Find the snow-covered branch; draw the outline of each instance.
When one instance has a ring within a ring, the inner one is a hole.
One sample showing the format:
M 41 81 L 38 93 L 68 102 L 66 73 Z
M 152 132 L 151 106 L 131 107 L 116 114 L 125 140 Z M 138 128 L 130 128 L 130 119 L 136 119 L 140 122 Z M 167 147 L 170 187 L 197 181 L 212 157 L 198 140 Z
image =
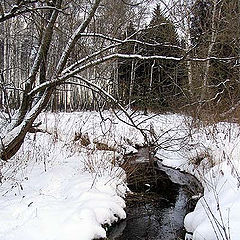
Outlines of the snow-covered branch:
M 88 68 L 98 65 L 107 61 L 118 59 L 128 59 L 147 60 L 159 60 L 176 61 L 180 61 L 183 59 L 180 57 L 173 57 L 154 55 L 156 56 L 144 56 L 136 54 L 126 54 L 114 53 L 100 58 L 90 62 L 76 69 L 71 72 L 66 72 L 67 73 L 60 78 L 60 79 L 64 79 L 66 77 L 72 76 Z M 63 72 L 65 73 L 65 71 Z
M 123 44 L 128 43 L 134 43 L 145 46 L 152 47 L 170 47 L 179 49 L 184 50 L 182 47 L 175 45 L 174 45 L 167 43 L 149 43 L 147 42 L 134 39 L 127 38 L 123 40 L 109 36 L 103 34 L 97 33 L 82 33 L 81 36 L 84 37 L 96 37 L 111 41 Z
M 123 44 L 121 43 L 115 43 L 117 44 L 112 44 L 107 46 L 107 47 L 102 48 L 102 49 L 91 54 L 77 61 L 73 64 L 66 68 L 64 70 L 62 73 L 63 74 L 70 72 L 80 65 L 86 62 L 87 62 L 95 57 L 96 57 L 109 50 L 119 46 Z
M 90 68 L 101 64 L 107 61 L 109 61 L 117 59 L 129 59 L 146 60 L 144 61 L 151 60 L 157 60 L 174 61 L 179 62 L 186 58 L 184 57 L 177 57 L 161 56 L 155 55 L 157 56 L 144 56 L 136 54 L 124 54 L 114 53 L 116 54 L 111 54 L 91 61 L 85 64 L 74 69 L 72 68 L 83 62 L 83 60 L 81 60 L 75 64 L 64 70 L 62 74 L 52 81 L 48 81 L 37 86 L 28 93 L 29 96 L 33 96 L 40 91 L 41 91 L 48 87 L 56 86 L 60 84 L 79 73 L 85 70 Z M 191 61 L 202 62 L 203 62 L 211 60 L 220 60 L 220 61 L 232 59 L 233 58 L 224 58 L 210 57 L 208 58 L 192 58 Z M 99 53 L 101 52 L 100 50 Z
M 161 60 L 176 61 L 180 61 L 183 59 L 181 58 L 162 56 L 145 56 L 134 54 L 112 54 L 92 61 L 71 71 L 63 71 L 63 75 L 62 76 L 58 76 L 58 78 L 53 80 L 54 81 L 48 81 L 39 85 L 33 89 L 28 93 L 29 96 L 33 96 L 40 91 L 48 87 L 59 85 L 68 79 L 85 70 L 98 65 L 107 61 L 109 61 L 117 59 L 128 59 L 149 60 Z
M 63 13 L 62 9 L 56 7 L 50 6 L 33 7 L 32 4 L 37 2 L 39 1 L 30 1 L 26 3 L 26 1 L 21 1 L 20 4 L 16 5 L 13 6 L 10 11 L 9 11 L 5 13 L 2 5 L 0 3 L 0 23 L 3 22 L 4 22 L 10 19 L 26 13 L 34 12 L 38 10 L 55 10 Z
M 189 58 L 184 56 L 182 57 L 160 56 L 162 55 L 145 56 L 137 54 L 125 54 L 115 53 L 100 58 L 92 61 L 73 70 L 73 66 L 70 67 L 63 71 L 63 76 L 59 78 L 61 80 L 60 81 L 66 77 L 67 78 L 76 74 L 86 69 L 100 64 L 104 62 L 116 59 L 127 59 L 146 60 L 158 60 L 175 61 L 179 62 L 186 58 L 186 59 L 197 62 L 204 62 L 212 60 L 221 61 L 227 61 L 235 59 L 235 57 L 225 58 L 214 57 L 202 58 Z M 80 64 L 78 62 L 76 65 Z M 80 62 L 82 62 L 81 59 Z

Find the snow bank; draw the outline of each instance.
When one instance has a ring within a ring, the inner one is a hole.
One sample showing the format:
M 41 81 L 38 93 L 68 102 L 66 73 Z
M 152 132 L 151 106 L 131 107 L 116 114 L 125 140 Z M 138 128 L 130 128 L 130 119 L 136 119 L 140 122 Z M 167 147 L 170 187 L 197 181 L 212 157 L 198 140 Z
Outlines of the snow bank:
M 240 240 L 240 234 L 239 226 L 240 222 L 240 163 L 239 159 L 240 153 L 240 129 L 237 124 L 225 123 L 219 123 L 214 125 L 193 127 L 188 130 L 190 134 L 186 140 L 179 142 L 175 141 L 176 145 L 172 148 L 173 152 L 160 149 L 158 153 L 162 158 L 165 165 L 173 166 L 189 172 L 194 175 L 202 182 L 204 189 L 204 194 L 199 200 L 193 212 L 187 215 L 184 222 L 186 230 L 191 234 L 187 234 L 186 240 L 217 240 L 221 239 L 228 240 Z M 186 136 L 187 131 L 183 131 L 177 136 Z M 185 120 L 181 124 L 190 126 L 190 122 Z M 175 153 L 174 149 L 179 149 Z
M 213 240 L 217 239 L 232 240 L 238 240 L 240 237 L 239 223 L 240 225 L 240 193 L 239 189 L 240 183 L 240 163 L 239 159 L 240 153 L 240 147 L 239 126 L 235 124 L 225 123 L 220 123 L 214 126 L 209 126 L 201 129 L 195 136 L 194 141 L 201 141 L 202 148 L 198 147 L 198 151 L 207 150 L 210 154 L 210 156 L 206 156 L 198 166 L 192 167 L 192 172 L 202 181 L 204 188 L 204 194 L 198 202 L 193 212 L 187 215 L 185 219 L 185 226 L 186 230 L 194 234 L 185 239 L 202 240 Z
M 125 175 L 122 169 L 118 167 L 114 167 L 111 162 L 115 156 L 115 152 L 105 151 L 99 151 L 92 149 L 84 148 L 73 142 L 68 142 L 69 138 L 63 141 L 54 134 L 40 133 L 26 135 L 26 140 L 18 154 L 1 170 L 4 177 L 3 183 L 0 187 L 0 240 L 39 240 L 47 239 L 51 240 L 55 239 L 62 240 L 87 240 L 106 237 L 106 230 L 102 226 L 108 226 L 120 219 L 124 219 L 126 216 L 124 209 L 125 205 L 123 198 L 127 189 L 125 183 Z M 61 126 L 57 130 L 63 131 Z M 62 127 L 67 126 L 67 122 Z
M 240 233 L 239 229 L 240 217 L 239 215 L 240 211 L 240 199 L 239 182 L 233 173 L 231 167 L 226 163 L 228 162 L 224 162 L 214 167 L 205 175 L 204 184 L 204 193 L 203 197 L 199 200 L 193 212 L 188 214 L 185 219 L 185 224 L 186 230 L 193 233 L 192 239 L 210 240 L 221 239 L 228 239 L 235 240 L 239 239 Z

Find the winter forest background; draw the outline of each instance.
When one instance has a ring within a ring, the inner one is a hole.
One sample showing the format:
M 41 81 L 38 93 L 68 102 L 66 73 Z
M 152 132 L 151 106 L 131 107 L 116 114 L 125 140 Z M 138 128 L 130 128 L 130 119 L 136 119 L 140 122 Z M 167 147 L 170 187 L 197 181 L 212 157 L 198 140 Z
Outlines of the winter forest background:
M 0 99 L 0 107 L 4 113 L 1 117 L 8 123 L 5 133 L 9 133 L 18 127 L 20 137 L 1 141 L 4 148 L 1 152 L 2 159 L 8 159 L 19 147 L 25 135 L 29 130 L 36 116 L 44 109 L 55 111 L 97 110 L 126 107 L 136 110 L 159 112 L 183 112 L 198 117 L 218 120 L 232 117 L 236 120 L 238 107 L 240 103 L 239 92 L 240 69 L 239 60 L 239 39 L 240 33 L 239 0 L 196 0 L 148 1 L 126 0 L 66 1 L 59 0 L 47 1 L 11 1 L 3 0 L 0 5 L 0 66 L 1 70 Z
M 185 240 L 239 240 L 240 184 L 240 129 L 239 125 L 240 91 L 240 0 L 24 0 L 0 0 L 0 236 L 0 240 L 41 239 L 77 240 L 106 239 L 109 226 L 128 216 L 126 209 L 127 197 L 131 194 L 128 187 L 134 172 L 139 172 L 141 176 L 135 178 L 137 183 L 147 175 L 136 167 L 137 162 L 147 164 L 154 170 L 161 165 L 177 172 L 184 171 L 193 175 L 203 187 L 189 191 L 189 199 L 196 201 L 194 211 L 183 214 L 180 227 L 186 229 Z M 152 192 L 153 186 L 147 181 L 144 185 L 144 193 Z M 177 184 L 181 185 L 184 177 L 177 177 Z M 172 187 L 168 184 L 166 188 L 172 194 Z M 193 181 L 188 180 L 190 185 L 194 186 Z M 167 225 L 172 226 L 167 219 Z

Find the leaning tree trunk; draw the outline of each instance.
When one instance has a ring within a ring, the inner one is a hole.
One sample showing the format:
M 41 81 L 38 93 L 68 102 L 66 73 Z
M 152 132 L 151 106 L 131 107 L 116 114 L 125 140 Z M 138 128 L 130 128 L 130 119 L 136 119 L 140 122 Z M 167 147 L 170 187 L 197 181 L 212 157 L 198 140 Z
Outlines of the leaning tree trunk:
M 41 39 L 41 43 L 39 47 L 28 77 L 25 83 L 25 88 L 23 92 L 23 97 L 20 108 L 13 117 L 8 119 L 9 123 L 6 122 L 6 126 L 0 131 L 0 160 L 6 161 L 16 154 L 22 144 L 27 133 L 31 128 L 33 123 L 38 116 L 48 104 L 53 93 L 57 86 L 65 83 L 63 82 L 73 76 L 70 74 L 64 76 L 63 70 L 76 43 L 88 26 L 96 11 L 101 1 L 102 0 L 96 0 L 88 16 L 69 39 L 64 50 L 63 51 L 58 64 L 55 70 L 55 75 L 49 81 L 38 84 L 38 80 L 39 72 L 41 72 L 41 80 L 44 80 L 46 73 L 47 66 L 44 66 L 42 63 L 47 60 L 47 56 L 49 53 L 50 44 L 53 38 L 53 31 L 55 28 L 55 24 L 61 9 L 62 0 L 53 0 L 57 3 L 51 9 L 51 16 L 48 21 Z M 36 102 L 32 101 L 37 97 L 41 98 Z M 4 20 L 0 17 L 0 22 Z M 12 16 L 11 12 L 8 16 Z M 41 95 L 39 96 L 39 93 L 44 93 Z
M 6 161 L 16 154 L 23 142 L 27 133 L 30 129 L 31 128 L 33 123 L 37 117 L 43 110 L 47 105 L 50 99 L 52 94 L 53 88 L 51 88 L 46 90 L 42 97 L 39 101 L 34 107 L 26 116 L 24 120 L 21 124 L 11 130 L 6 132 L 6 136 L 3 141 L 3 139 L 1 139 L 0 148 L 0 159 Z

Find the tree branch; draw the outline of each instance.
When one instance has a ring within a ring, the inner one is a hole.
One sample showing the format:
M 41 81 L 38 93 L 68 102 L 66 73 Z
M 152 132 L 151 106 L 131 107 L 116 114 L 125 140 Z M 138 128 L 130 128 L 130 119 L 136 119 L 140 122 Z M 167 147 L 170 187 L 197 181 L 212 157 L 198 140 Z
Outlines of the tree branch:
M 47 88 L 47 87 L 56 86 L 62 83 L 68 79 L 85 70 L 103 63 L 107 61 L 109 61 L 117 59 L 127 59 L 148 60 L 159 60 L 174 61 L 179 62 L 186 58 L 184 57 L 186 56 L 180 57 L 179 57 L 157 56 L 145 56 L 134 54 L 122 54 L 114 53 L 116 54 L 111 54 L 97 59 L 89 62 L 77 68 L 72 70 L 73 66 L 72 65 L 70 69 L 68 68 L 63 71 L 62 76 L 60 76 L 52 81 L 48 81 L 44 83 L 39 85 L 33 89 L 28 93 L 29 96 L 33 96 L 40 91 L 41 91 Z M 191 61 L 202 62 L 208 61 L 210 60 L 214 60 L 233 59 L 231 58 L 223 58 L 211 57 L 209 58 L 203 58 L 205 59 L 197 58 L 192 58 Z M 78 62 L 77 66 L 80 63 Z M 82 61 L 81 59 L 80 62 Z
M 0 3 L 0 15 L 1 15 L 0 19 L 0 23 L 6 21 L 10 19 L 26 13 L 33 12 L 39 10 L 55 10 L 63 13 L 62 9 L 51 6 L 36 7 L 32 7 L 28 5 L 31 4 L 38 2 L 39 1 L 31 1 L 27 2 L 23 1 L 19 4 L 18 5 L 14 5 L 10 11 L 6 13 L 5 14 L 2 6 Z
M 65 66 L 70 54 L 76 43 L 81 36 L 81 33 L 83 33 L 89 24 L 95 14 L 96 11 L 101 1 L 102 0 L 95 0 L 95 2 L 92 8 L 90 13 L 86 19 L 79 27 L 74 33 L 69 40 L 66 46 L 60 59 L 59 63 L 57 67 L 57 74 L 60 74 L 63 69 Z
M 116 38 L 111 37 L 103 34 L 97 33 L 81 33 L 81 36 L 84 37 L 96 37 L 111 41 L 124 44 L 127 43 L 136 43 L 145 46 L 154 47 L 158 47 L 160 46 L 165 47 L 169 47 L 176 48 L 181 50 L 185 50 L 181 47 L 176 45 L 172 45 L 168 43 L 150 43 L 138 40 L 127 38 L 123 40 Z
M 121 119 L 122 122 L 124 122 L 140 131 L 142 134 L 145 140 L 147 140 L 147 138 L 146 133 L 142 130 L 144 129 L 139 128 L 139 126 L 137 126 L 131 117 L 128 113 L 126 109 L 110 94 L 106 91 L 97 85 L 86 79 L 81 76 L 77 75 L 76 75 L 74 77 L 83 82 L 89 87 L 94 89 L 94 91 L 101 95 L 102 94 L 103 94 L 109 99 L 117 106 L 118 106 L 120 110 L 124 113 L 130 122 L 130 123 L 127 122 Z M 69 84 L 73 84 L 78 85 L 78 83 L 71 81 L 66 82 Z M 82 84 L 80 83 L 79 85 L 81 86 Z

